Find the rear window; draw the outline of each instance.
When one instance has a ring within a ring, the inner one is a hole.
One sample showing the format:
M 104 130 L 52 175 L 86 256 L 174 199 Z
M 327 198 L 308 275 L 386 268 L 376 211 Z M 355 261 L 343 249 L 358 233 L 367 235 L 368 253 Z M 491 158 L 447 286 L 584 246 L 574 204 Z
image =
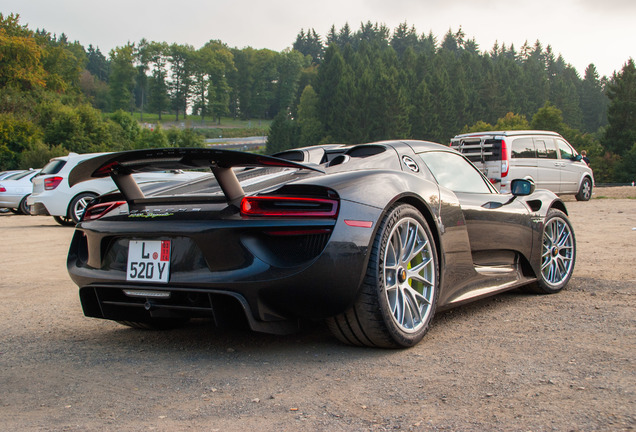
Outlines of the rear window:
M 44 167 L 41 171 L 40 174 L 44 175 L 47 174 L 55 174 L 59 173 L 66 163 L 66 161 L 64 160 L 52 160 L 46 165 Z
M 460 139 L 454 139 L 451 145 L 454 149 L 460 152 L 472 162 L 500 161 L 502 159 L 501 148 L 502 140 L 489 137 L 477 136 L 475 137 L 467 137 Z

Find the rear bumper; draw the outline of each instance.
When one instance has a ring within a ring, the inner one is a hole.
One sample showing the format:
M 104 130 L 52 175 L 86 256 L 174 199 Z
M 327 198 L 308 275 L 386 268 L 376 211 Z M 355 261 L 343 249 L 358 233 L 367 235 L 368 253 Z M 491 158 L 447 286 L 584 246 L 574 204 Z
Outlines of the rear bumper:
M 242 219 L 212 220 L 205 218 L 196 221 L 162 220 L 156 219 L 151 221 L 135 220 L 102 220 L 79 223 L 70 247 L 67 265 L 72 280 L 79 286 L 82 305 L 87 316 L 124 321 L 145 320 L 162 317 L 211 317 L 218 322 L 228 300 L 238 305 L 253 330 L 272 333 L 285 333 L 295 327 L 299 318 L 322 319 L 340 313 L 352 304 L 355 299 L 367 265 L 369 244 L 376 228 L 351 227 L 342 222 L 326 222 L 322 220 L 284 220 Z M 129 239 L 171 240 L 170 277 L 168 283 L 146 283 L 126 280 Z M 381 210 L 351 202 L 342 204 L 339 219 L 377 220 Z M 328 230 L 330 234 L 303 234 L 296 237 L 268 237 L 267 232 L 278 229 L 294 232 L 304 227 L 317 232 Z M 169 296 L 129 296 L 124 290 L 155 291 Z
M 39 202 L 36 202 L 30 205 L 29 206 L 29 210 L 31 215 L 39 215 L 50 216 L 50 214 L 48 210 L 45 205 Z

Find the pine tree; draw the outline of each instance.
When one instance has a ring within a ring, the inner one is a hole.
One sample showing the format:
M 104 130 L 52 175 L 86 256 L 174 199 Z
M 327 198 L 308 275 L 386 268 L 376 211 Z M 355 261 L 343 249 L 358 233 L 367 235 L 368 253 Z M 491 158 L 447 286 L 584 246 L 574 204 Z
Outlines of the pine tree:
M 603 141 L 605 148 L 619 155 L 625 155 L 636 143 L 636 66 L 633 59 L 630 58 L 619 73 L 615 73 L 608 88 L 608 95 L 610 102 L 608 110 L 608 126 Z
M 596 68 L 594 64 L 590 64 L 586 69 L 584 79 L 581 85 L 580 96 L 580 103 L 582 114 L 582 130 L 585 132 L 596 132 L 602 126 L 606 125 L 608 100 L 606 95 L 603 92 L 602 86 Z

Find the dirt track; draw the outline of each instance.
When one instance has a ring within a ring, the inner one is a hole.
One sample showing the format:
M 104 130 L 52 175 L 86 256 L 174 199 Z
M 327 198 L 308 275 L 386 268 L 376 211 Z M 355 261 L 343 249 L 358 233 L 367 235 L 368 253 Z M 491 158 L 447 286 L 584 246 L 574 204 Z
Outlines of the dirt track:
M 201 321 L 170 332 L 144 332 L 83 316 L 75 287 L 66 274 L 65 257 L 73 229 L 57 226 L 51 218 L 0 215 L 2 243 L 0 250 L 0 418 L 2 430 L 84 431 L 113 430 L 142 431 L 204 430 L 325 431 L 391 430 L 510 431 L 583 431 L 632 430 L 636 428 L 636 300 L 636 199 L 595 199 L 584 204 L 567 199 L 578 242 L 578 255 L 574 276 L 567 289 L 554 296 L 535 296 L 512 292 L 437 315 L 432 328 L 422 343 L 413 349 L 392 351 L 354 348 L 341 345 L 322 327 L 294 336 L 280 337 L 241 331 L 218 330 Z M 594 196 L 636 196 L 635 188 L 597 189 Z

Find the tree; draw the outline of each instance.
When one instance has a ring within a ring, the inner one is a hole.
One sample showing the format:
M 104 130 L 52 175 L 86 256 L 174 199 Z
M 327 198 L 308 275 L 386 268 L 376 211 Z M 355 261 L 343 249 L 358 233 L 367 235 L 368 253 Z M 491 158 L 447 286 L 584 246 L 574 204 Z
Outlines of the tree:
M 5 18 L 0 12 L 0 88 L 9 87 L 23 91 L 27 91 L 44 88 L 47 75 L 41 62 L 42 52 L 29 30 L 19 25 L 19 15 L 11 14 Z
M 187 110 L 193 79 L 193 69 L 194 63 L 193 59 L 195 50 L 192 46 L 188 45 L 171 44 L 168 50 L 168 60 L 170 64 L 171 76 L 171 80 L 168 88 L 170 92 L 171 106 L 175 113 L 177 122 L 179 119 L 179 113 L 183 113 L 184 119 L 187 114 Z
M 98 47 L 94 49 L 93 45 L 89 45 L 87 52 L 87 62 L 86 69 L 94 76 L 98 79 L 102 81 L 107 82 L 109 75 L 109 63 Z
M 608 98 L 604 95 L 603 90 L 599 76 L 594 64 L 590 64 L 586 69 L 580 92 L 580 103 L 582 114 L 582 130 L 586 132 L 596 132 L 602 126 L 606 124 L 607 114 Z
M 167 75 L 167 57 L 168 47 L 166 43 L 150 42 L 147 48 L 147 53 L 152 71 L 151 75 L 148 80 L 148 107 L 149 111 L 157 114 L 160 121 L 162 118 L 162 114 L 167 111 L 170 103 L 168 92 Z
M 324 54 L 324 47 L 320 37 L 313 28 L 307 30 L 306 34 L 302 28 L 293 45 L 293 49 L 301 53 L 306 56 L 310 56 L 313 63 L 318 64 L 322 62 Z
M 300 99 L 300 103 L 298 109 L 299 143 L 300 147 L 319 144 L 323 134 L 323 127 L 319 117 L 318 106 L 319 101 L 317 95 L 312 86 L 308 85 L 303 91 Z
M 494 130 L 500 130 L 504 131 L 515 130 L 525 130 L 530 129 L 529 123 L 524 115 L 520 115 L 509 112 L 504 117 L 499 119 L 494 127 Z
M 208 83 L 208 93 L 207 110 L 216 117 L 218 124 L 221 122 L 221 117 L 229 113 L 230 92 L 230 88 L 227 77 L 236 70 L 232 53 L 226 45 L 219 41 L 210 41 L 200 50 L 204 56 L 206 68 L 209 80 Z
M 285 112 L 281 111 L 276 116 L 270 127 L 270 131 L 267 138 L 266 147 L 267 154 L 273 154 L 292 148 L 297 147 L 297 129 L 296 125 L 288 116 Z
M 125 46 L 116 48 L 110 51 L 111 64 L 109 80 L 111 101 L 111 109 L 116 110 L 121 109 L 132 113 L 134 105 L 133 93 L 136 81 L 137 71 L 134 66 L 134 45 L 129 43 Z
M 546 102 L 542 108 L 538 110 L 532 118 L 531 127 L 534 129 L 539 130 L 554 131 L 563 134 L 566 127 L 563 120 L 562 112 L 549 102 Z
M 608 95 L 610 102 L 608 110 L 608 126 L 602 141 L 606 149 L 619 155 L 623 155 L 630 151 L 636 142 L 636 65 L 631 57 L 619 73 L 615 73 L 608 87 Z

